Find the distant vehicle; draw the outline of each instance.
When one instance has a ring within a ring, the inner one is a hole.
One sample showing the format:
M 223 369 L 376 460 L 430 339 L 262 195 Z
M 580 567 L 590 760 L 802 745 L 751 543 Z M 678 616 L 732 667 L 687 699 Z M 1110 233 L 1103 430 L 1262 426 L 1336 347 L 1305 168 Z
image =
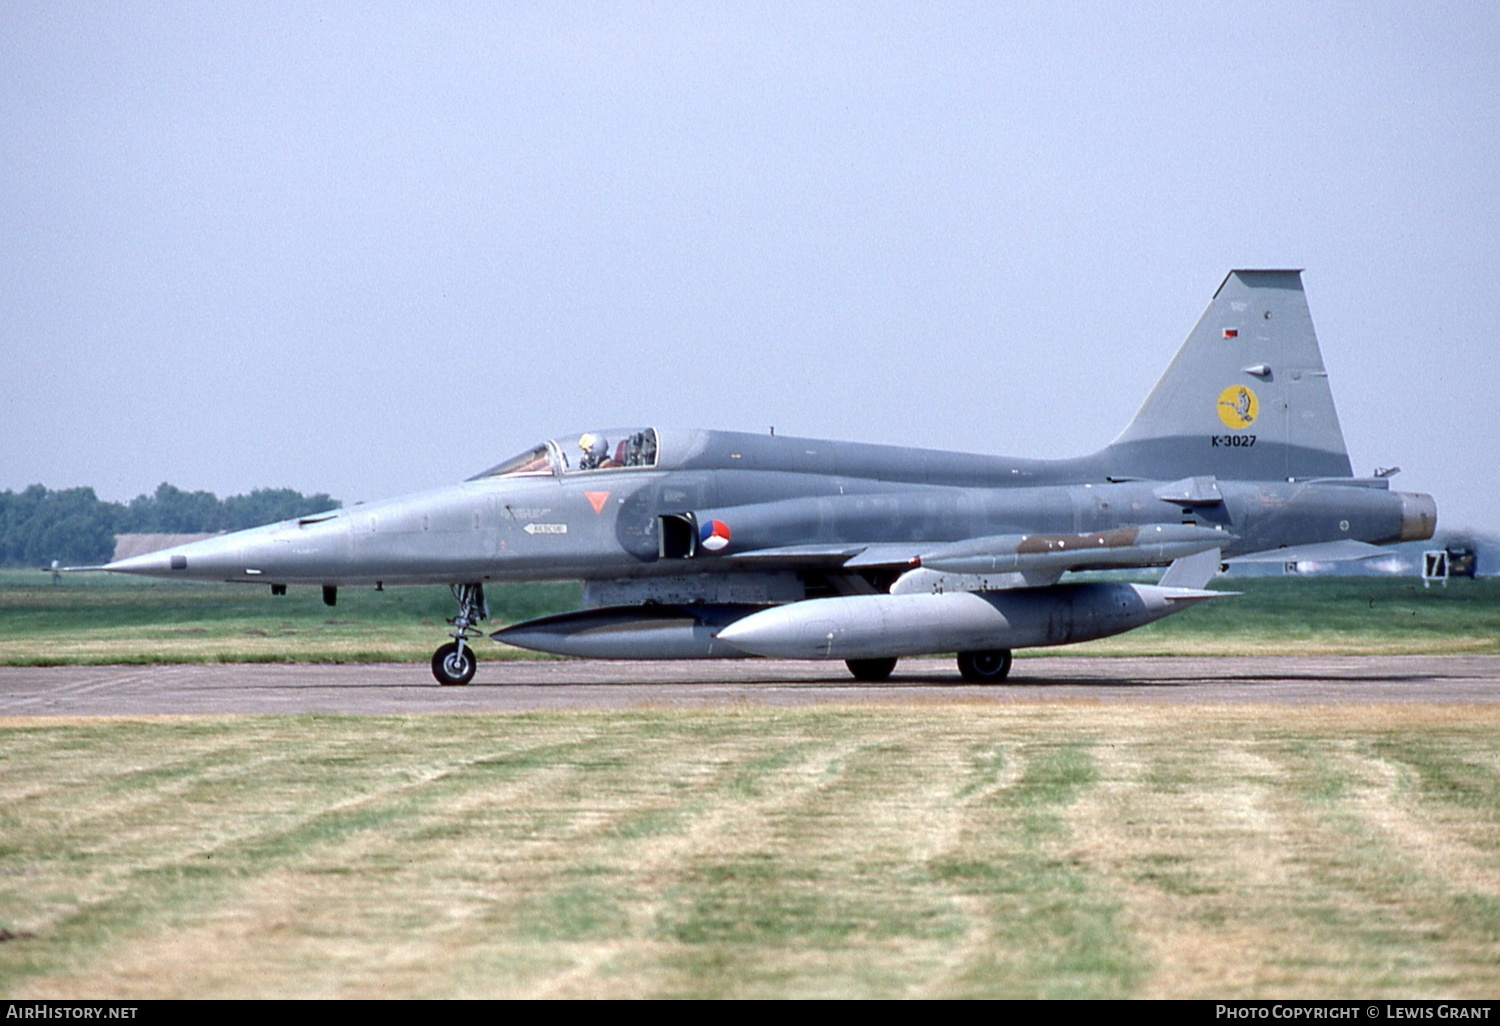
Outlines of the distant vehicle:
M 1477 560 L 1475 551 L 1470 547 L 1449 545 L 1446 550 L 1449 577 L 1461 577 L 1474 578 L 1476 574 Z
M 1422 576 L 1425 585 L 1437 580 L 1445 585 L 1450 578 L 1458 577 L 1475 578 L 1477 571 L 1477 557 L 1475 551 L 1467 546 L 1451 544 L 1442 549 L 1429 550 L 1422 553 L 1423 563 Z
M 582 579 L 587 608 L 505 627 L 491 636 L 521 648 L 586 657 L 662 659 L 756 656 L 843 660 L 860 681 L 884 680 L 903 656 L 957 651 L 961 676 L 976 683 L 1004 680 L 1015 648 L 1066 644 L 1121 633 L 1225 593 L 1204 589 L 1224 560 L 1337 560 L 1385 554 L 1378 544 L 1432 537 L 1437 507 L 1428 495 L 1392 492 L 1387 477 L 1353 477 L 1298 270 L 1233 270 L 1132 422 L 1114 442 L 1090 456 L 1051 461 L 716 431 L 668 431 L 645 427 L 592 430 L 541 443 L 460 484 L 212 538 L 110 563 L 106 571 L 219 581 L 321 586 L 330 606 L 339 587 L 448 583 L 459 605 L 450 636 L 431 661 L 438 682 L 465 685 L 476 672 L 472 643 L 487 616 L 486 582 Z M 1169 566 L 1157 584 L 1061 580 L 1068 572 Z M 995 410 L 964 411 L 982 424 L 996 421 Z M 1093 380 L 1107 387 L 1110 368 L 1098 367 Z

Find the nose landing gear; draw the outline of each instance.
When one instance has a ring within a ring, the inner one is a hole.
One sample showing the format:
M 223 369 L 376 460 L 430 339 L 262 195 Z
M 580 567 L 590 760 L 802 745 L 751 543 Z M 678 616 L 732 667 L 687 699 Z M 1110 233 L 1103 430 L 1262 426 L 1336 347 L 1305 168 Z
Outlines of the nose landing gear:
M 433 675 L 440 685 L 461 686 L 471 682 L 477 668 L 477 658 L 468 642 L 484 633 L 473 625 L 477 622 L 488 619 L 489 612 L 481 583 L 451 585 L 450 589 L 459 605 L 459 613 L 447 621 L 453 628 L 453 641 L 442 646 L 435 652 L 431 663 Z

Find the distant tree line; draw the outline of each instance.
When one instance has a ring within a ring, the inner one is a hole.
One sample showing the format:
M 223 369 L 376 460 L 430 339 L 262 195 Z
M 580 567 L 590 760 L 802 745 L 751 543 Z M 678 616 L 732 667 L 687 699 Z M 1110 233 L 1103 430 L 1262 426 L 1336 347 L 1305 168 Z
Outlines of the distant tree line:
M 323 492 L 306 496 L 292 489 L 261 489 L 221 500 L 208 491 L 187 492 L 163 482 L 152 495 L 141 495 L 127 503 L 100 501 L 91 487 L 54 490 L 35 484 L 20 492 L 0 491 L 0 565 L 45 566 L 58 559 L 64 564 L 89 565 L 106 562 L 113 554 L 117 533 L 205 533 L 243 529 L 339 507 L 340 503 Z

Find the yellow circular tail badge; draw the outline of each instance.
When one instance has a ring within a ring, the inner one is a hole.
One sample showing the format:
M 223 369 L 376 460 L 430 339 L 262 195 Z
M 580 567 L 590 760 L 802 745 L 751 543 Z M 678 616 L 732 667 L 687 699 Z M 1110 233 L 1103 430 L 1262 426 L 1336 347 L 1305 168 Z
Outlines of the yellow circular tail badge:
M 1237 385 L 1226 388 L 1219 394 L 1217 408 L 1219 418 L 1230 429 L 1243 429 L 1253 424 L 1258 415 L 1258 400 L 1254 392 L 1248 387 Z

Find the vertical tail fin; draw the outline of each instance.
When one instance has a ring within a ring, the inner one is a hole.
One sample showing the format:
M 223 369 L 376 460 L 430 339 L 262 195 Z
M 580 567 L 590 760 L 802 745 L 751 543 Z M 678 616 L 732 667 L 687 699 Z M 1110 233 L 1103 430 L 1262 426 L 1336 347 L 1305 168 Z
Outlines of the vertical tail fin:
M 1351 468 L 1298 270 L 1236 270 L 1229 273 L 1191 333 L 1129 426 L 1103 453 L 1112 473 L 1122 476 L 1173 478 L 1210 474 L 1227 479 L 1276 479 L 1351 476 Z

